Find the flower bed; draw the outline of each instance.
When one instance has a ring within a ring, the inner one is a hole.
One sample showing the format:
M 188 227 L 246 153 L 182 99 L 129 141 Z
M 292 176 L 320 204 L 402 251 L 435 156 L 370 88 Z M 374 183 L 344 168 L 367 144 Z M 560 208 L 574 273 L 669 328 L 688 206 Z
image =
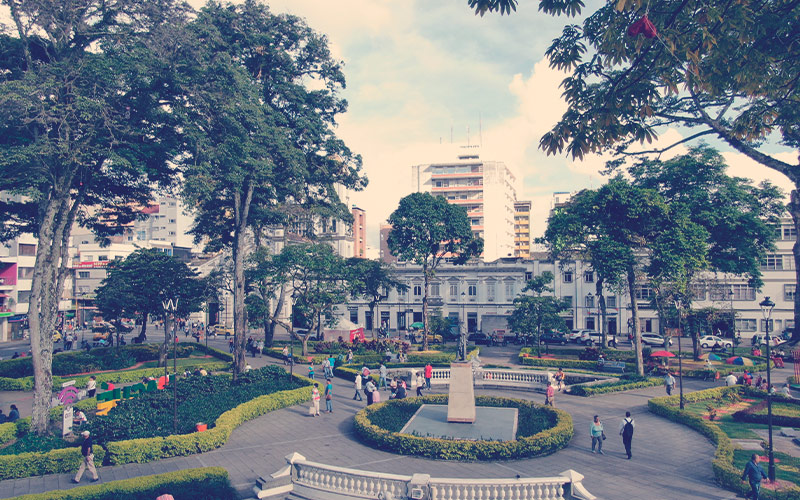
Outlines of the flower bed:
M 175 500 L 192 500 L 196 499 L 211 500 L 227 500 L 236 497 L 236 493 L 230 484 L 227 471 L 220 467 L 207 467 L 176 471 L 157 475 L 145 476 L 74 488 L 69 490 L 56 490 L 45 493 L 20 496 L 17 500 L 129 500 L 154 499 L 163 494 L 171 494 Z
M 397 433 L 421 404 L 447 404 L 448 397 L 444 395 L 432 395 L 385 402 L 369 406 L 355 415 L 355 430 L 360 439 L 383 450 L 404 455 L 414 455 L 443 460 L 506 460 L 547 455 L 567 446 L 574 433 L 572 420 L 568 412 L 550 407 L 542 406 L 527 400 L 482 396 L 476 397 L 476 406 L 513 407 L 519 409 L 517 439 L 513 441 L 474 441 L 431 438 Z
M 773 425 L 788 427 L 800 427 L 800 401 L 786 398 L 777 398 L 773 394 L 773 401 L 772 405 L 773 409 L 772 421 Z M 768 424 L 767 405 L 767 401 L 764 400 L 747 408 L 734 413 L 732 417 L 735 421 L 762 424 Z M 782 411 L 782 405 L 786 405 L 786 412 Z
M 676 422 L 681 423 L 697 431 L 706 437 L 717 446 L 712 463 L 712 469 L 717 482 L 725 488 L 742 495 L 749 490 L 741 479 L 741 470 L 733 466 L 734 454 L 734 446 L 727 434 L 717 425 L 679 408 L 680 395 L 655 398 L 648 401 L 648 410 L 655 414 Z M 734 386 L 716 388 L 684 394 L 684 402 L 689 403 L 701 401 L 720 399 L 729 393 L 734 392 L 745 395 L 750 395 L 754 393 L 753 389 L 738 385 Z M 800 494 L 800 489 L 794 489 L 781 491 L 761 490 L 761 497 L 770 500 L 790 500 L 797 499 Z

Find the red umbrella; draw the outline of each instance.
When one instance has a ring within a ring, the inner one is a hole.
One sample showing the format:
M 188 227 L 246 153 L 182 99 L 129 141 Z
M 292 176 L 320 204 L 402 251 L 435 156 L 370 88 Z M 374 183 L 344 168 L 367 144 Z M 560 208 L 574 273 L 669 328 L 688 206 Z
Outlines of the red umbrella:
M 659 351 L 651 352 L 650 357 L 675 357 L 675 354 L 665 350 L 661 350 Z

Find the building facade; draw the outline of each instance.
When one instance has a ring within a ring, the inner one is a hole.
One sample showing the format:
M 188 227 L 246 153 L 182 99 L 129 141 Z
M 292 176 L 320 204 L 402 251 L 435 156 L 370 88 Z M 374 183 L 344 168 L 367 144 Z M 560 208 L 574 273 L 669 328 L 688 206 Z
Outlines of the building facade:
M 526 259 L 530 258 L 531 248 L 531 218 L 532 201 L 518 201 L 514 203 L 514 225 L 515 237 L 514 241 L 515 247 L 514 256 Z
M 360 258 L 367 258 L 366 225 L 366 211 L 354 205 L 351 210 L 353 218 L 352 234 L 353 236 L 353 256 Z

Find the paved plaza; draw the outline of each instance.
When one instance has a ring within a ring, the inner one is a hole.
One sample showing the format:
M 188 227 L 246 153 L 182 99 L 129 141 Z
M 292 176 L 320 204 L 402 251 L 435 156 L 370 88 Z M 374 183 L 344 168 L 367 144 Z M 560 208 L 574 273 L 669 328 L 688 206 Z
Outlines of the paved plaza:
M 516 476 L 552 476 L 571 468 L 585 476 L 584 486 L 600 499 L 733 499 L 735 494 L 719 487 L 714 482 L 711 463 L 714 447 L 708 440 L 692 430 L 649 413 L 646 406 L 648 399 L 665 394 L 663 386 L 590 398 L 575 397 L 557 394 L 556 405 L 572 414 L 576 434 L 568 447 L 550 456 L 516 461 L 473 463 L 439 461 L 395 455 L 363 445 L 354 436 L 353 415 L 366 404 L 352 400 L 353 392 L 350 382 L 335 378 L 334 413 L 314 418 L 308 416 L 306 404 L 275 411 L 248 422 L 236 429 L 226 445 L 212 452 L 142 464 L 129 464 L 98 469 L 103 482 L 202 466 L 221 466 L 228 470 L 232 484 L 244 498 L 250 497 L 257 477 L 275 472 L 285 465 L 284 456 L 296 451 L 312 461 L 372 471 L 402 474 L 422 472 L 438 477 L 487 478 L 512 478 Z M 73 487 L 69 474 L 0 481 L 0 498 Z M 631 411 L 636 421 L 632 460 L 627 460 L 618 431 L 625 410 Z M 604 445 L 605 455 L 591 454 L 589 428 L 593 414 L 598 414 L 604 423 L 608 439 Z M 491 391 L 495 395 L 543 400 L 543 395 L 525 392 Z M 710 387 L 715 383 L 685 379 L 684 384 L 686 392 Z M 266 358 L 247 358 L 256 367 L 273 361 Z M 21 400 L 21 393 L 1 393 L 0 402 L 11 395 Z M 790 368 L 775 375 L 779 377 L 790 375 Z M 476 394 L 490 394 L 477 389 Z

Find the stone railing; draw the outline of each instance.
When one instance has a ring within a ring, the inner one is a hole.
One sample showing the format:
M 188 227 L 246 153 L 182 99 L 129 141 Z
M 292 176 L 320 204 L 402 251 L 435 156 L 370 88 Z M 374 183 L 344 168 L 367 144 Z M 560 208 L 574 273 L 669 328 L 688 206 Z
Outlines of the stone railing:
M 570 469 L 555 477 L 503 479 L 476 479 L 432 478 L 426 474 L 417 474 L 406 476 L 350 469 L 307 461 L 302 455 L 294 453 L 286 457 L 287 466 L 266 478 L 259 478 L 254 489 L 257 499 L 278 495 L 290 498 L 341 500 L 356 498 L 382 500 L 483 500 L 495 499 L 518 500 L 596 500 L 582 485 L 583 476 Z
M 554 371 L 500 369 L 477 368 L 474 373 L 475 387 L 487 389 L 494 388 L 507 388 L 511 387 L 524 390 L 541 392 L 545 389 L 550 376 L 554 375 Z M 573 373 L 567 373 L 567 385 L 604 382 L 613 378 L 593 375 Z M 450 368 L 434 368 L 432 374 L 431 385 L 449 385 L 450 377 Z M 415 385 L 415 377 L 410 377 L 413 388 Z M 423 370 L 419 369 L 411 369 L 415 372 Z

